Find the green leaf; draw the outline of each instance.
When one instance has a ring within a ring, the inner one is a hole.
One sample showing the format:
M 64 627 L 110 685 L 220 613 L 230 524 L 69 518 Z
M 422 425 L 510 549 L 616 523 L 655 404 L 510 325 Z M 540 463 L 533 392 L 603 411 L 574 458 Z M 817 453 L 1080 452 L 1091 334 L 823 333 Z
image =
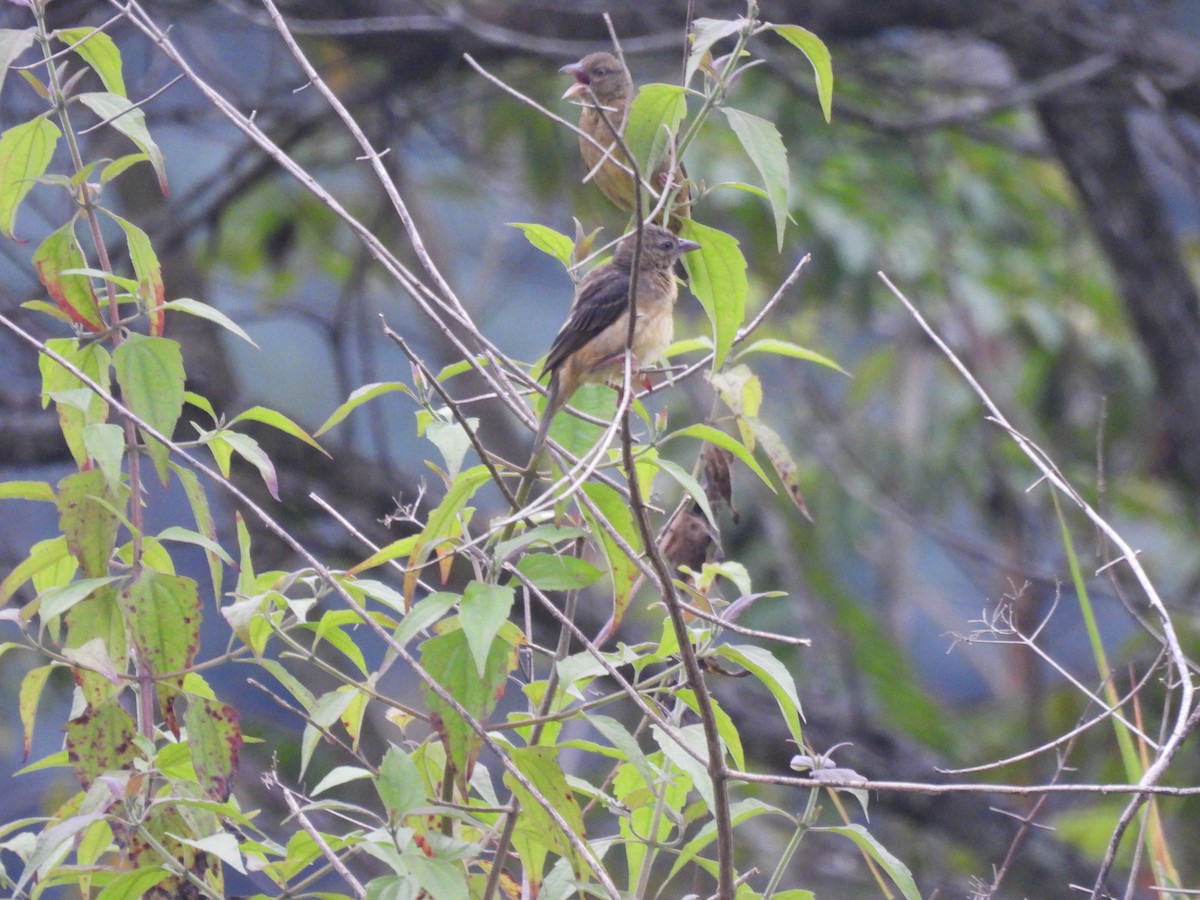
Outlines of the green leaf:
M 765 685 L 775 698 L 793 737 L 799 746 L 803 746 L 800 721 L 801 707 L 793 677 L 784 665 L 768 651 L 751 645 L 720 645 L 714 653 L 747 669 Z
M 106 577 L 121 522 L 111 508 L 123 506 L 128 490 L 112 492 L 102 472 L 96 469 L 67 475 L 57 486 L 59 526 L 73 555 L 86 575 L 90 577 Z
M 432 678 L 461 705 L 468 715 L 480 722 L 485 721 L 501 698 L 509 675 L 517 666 L 517 650 L 503 639 L 494 640 L 491 646 L 484 675 L 480 677 L 466 634 L 459 628 L 448 633 L 430 638 L 421 645 L 421 662 Z M 482 746 L 482 740 L 463 717 L 427 685 L 424 689 L 426 701 L 432 715 L 432 723 L 446 750 L 450 771 L 465 795 L 472 768 Z
M 120 52 L 112 38 L 105 33 L 90 27 L 57 30 L 53 36 L 67 45 L 75 45 L 72 49 L 99 75 L 107 90 L 122 97 L 127 96 L 122 73 L 122 64 Z
M 42 594 L 39 599 L 38 613 L 44 621 L 63 615 L 77 604 L 90 597 L 101 588 L 120 580 L 123 576 L 106 576 L 82 579 L 60 587 L 54 588 Z
M 618 720 L 595 714 L 585 715 L 585 718 L 601 735 L 607 739 L 622 759 L 634 767 L 647 786 L 656 784 L 658 776 L 638 744 L 637 740 Z
M 630 107 L 623 133 L 624 140 L 638 166 L 643 179 L 648 179 L 667 155 L 667 150 L 687 112 L 686 90 L 682 85 L 660 84 L 646 84 L 639 89 Z M 648 202 L 651 198 L 644 191 L 643 196 Z
M 232 558 L 228 553 L 216 540 L 196 531 L 178 526 L 169 526 L 154 536 L 159 542 L 176 541 L 201 547 L 210 553 L 216 556 L 232 568 L 235 564 Z
M 710 698 L 711 705 L 718 732 L 737 769 L 745 769 L 745 759 L 740 735 L 732 720 L 715 698 Z M 699 715 L 698 701 L 692 689 L 681 689 L 674 692 L 675 696 Z
M 831 119 L 831 111 L 834 79 L 833 74 L 831 56 L 824 42 L 812 32 L 800 26 L 792 25 L 772 25 L 766 26 L 802 51 L 813 65 L 819 100 L 823 114 L 828 123 Z
M 142 661 L 155 676 L 177 673 L 173 681 L 181 687 L 183 676 L 181 671 L 190 667 L 199 649 L 202 608 L 196 582 L 189 578 L 146 570 L 121 597 L 124 614 L 134 644 Z
M 716 822 L 708 822 L 682 849 L 674 863 L 668 878 L 672 877 L 716 839 Z M 730 810 L 731 824 L 735 826 L 763 814 L 785 815 L 781 810 L 762 801 L 751 798 L 732 803 Z M 784 894 L 777 892 L 771 895 L 778 900 Z
M 61 131 L 48 118 L 39 117 L 8 129 L 0 135 L 0 232 L 10 238 L 14 237 L 15 219 L 20 204 L 39 178 L 44 174 L 56 147 Z M 6 69 L 0 67 L 0 78 Z
M 216 543 L 217 537 L 216 525 L 209 506 L 207 495 L 196 474 L 188 469 L 171 462 L 170 468 L 177 476 L 188 500 L 198 531 L 209 541 Z M 222 594 L 222 586 L 224 573 L 223 554 L 219 554 L 214 550 L 208 549 L 207 554 L 214 597 L 219 604 Z
M 13 481 L 0 483 L 0 500 L 9 499 L 49 502 L 55 502 L 55 496 L 52 488 L 47 482 L 29 481 Z
M 429 423 L 425 429 L 425 435 L 440 451 L 446 466 L 446 474 L 451 481 L 460 473 L 467 451 L 471 449 L 471 443 L 466 429 L 457 421 L 435 421 Z M 475 430 L 478 426 L 478 419 L 468 419 L 468 424 Z
M 416 764 L 410 756 L 393 745 L 388 750 L 382 761 L 376 781 L 376 788 L 388 811 L 392 821 L 397 821 L 409 812 L 425 802 L 424 781 Z
M 123 96 L 110 92 L 79 93 L 76 98 L 114 128 L 129 138 L 147 155 L 157 174 L 160 188 L 165 197 L 169 194 L 164 159 L 161 151 L 151 137 L 145 123 L 144 113 Z
M 790 341 L 771 338 L 757 340 L 740 350 L 734 358 L 735 362 L 754 353 L 769 353 L 809 361 L 828 367 L 849 377 L 853 377 L 850 373 L 831 359 Z
M 493 643 L 500 628 L 507 620 L 515 599 L 513 587 L 473 581 L 466 587 L 462 598 L 460 621 L 476 664 L 477 673 L 482 679 Z
M 526 870 L 540 881 L 545 855 L 544 850 L 548 849 L 570 860 L 577 874 L 581 871 L 582 862 L 572 843 L 533 795 L 510 773 L 505 773 L 504 782 L 521 802 L 521 815 L 517 820 L 513 841 L 523 862 L 534 867 Z M 514 748 L 509 755 L 515 766 L 534 788 L 561 816 L 577 837 L 585 838 L 582 812 L 558 762 L 559 748 L 546 746 Z
M 418 543 L 420 534 L 413 534 L 397 540 L 379 549 L 361 562 L 347 570 L 347 574 L 356 574 L 371 569 L 402 556 L 409 556 Z
M 735 438 L 711 426 L 700 424 L 695 424 L 668 435 L 664 442 L 680 437 L 690 437 L 709 442 L 730 451 L 755 472 L 766 485 L 775 491 L 774 487 L 766 473 L 743 444 Z
M 96 900 L 139 900 L 149 894 L 152 888 L 172 877 L 169 871 L 160 866 L 149 866 L 120 874 L 115 878 L 97 895 Z
M 24 734 L 24 760 L 28 759 L 31 751 L 37 707 L 46 681 L 55 667 L 53 664 L 30 669 L 22 678 L 19 690 L 19 714 Z
M 58 307 L 76 323 L 92 331 L 100 331 L 105 327 L 97 298 L 90 278 L 85 275 L 63 273 L 84 267 L 86 262 L 74 229 L 75 219 L 71 220 L 49 235 L 39 246 L 34 254 L 33 259 L 39 278 Z
M 175 340 L 132 333 L 114 350 L 113 363 L 124 401 L 132 411 L 166 438 L 171 438 L 183 408 L 185 374 L 180 346 Z M 168 448 L 155 438 L 143 433 L 147 451 L 163 484 L 168 480 Z
M 777 236 L 777 249 L 781 251 L 784 232 L 789 215 L 788 197 L 789 191 L 789 174 L 786 148 L 776 126 L 768 120 L 728 107 L 722 107 L 723 111 L 734 133 L 761 176 L 772 208 Z
M 613 618 L 614 626 L 619 624 L 631 598 L 630 592 L 638 576 L 637 566 L 625 553 L 589 512 L 584 511 L 584 515 L 590 526 L 593 534 L 597 536 L 608 563 L 614 594 L 614 607 Z M 610 486 L 599 482 L 584 483 L 583 490 L 596 506 L 604 518 L 623 539 L 637 551 L 641 551 L 641 539 L 628 503 L 622 495 Z
M 576 590 L 589 586 L 599 579 L 603 573 L 588 561 L 577 557 L 548 553 L 531 553 L 523 556 L 516 567 L 533 585 L 542 590 Z
M 357 407 L 379 396 L 396 391 L 401 391 L 411 396 L 411 389 L 405 384 L 398 382 L 383 382 L 364 385 L 354 390 L 346 401 L 341 404 L 315 432 L 315 437 L 319 437 L 339 423 Z
M 688 272 L 691 290 L 703 306 L 713 328 L 714 346 L 714 371 L 721 367 L 744 321 L 745 307 L 749 289 L 746 273 L 746 262 L 736 239 L 725 233 L 701 224 L 690 218 L 682 222 L 681 236 L 701 243 L 701 249 L 685 254 L 683 261 Z
M 496 545 L 494 553 L 496 560 L 501 563 L 510 558 L 515 551 L 524 547 L 545 546 L 553 547 L 562 542 L 587 536 L 587 532 L 576 527 L 548 524 L 530 529 L 509 540 Z
M 360 780 L 374 777 L 370 770 L 356 766 L 343 765 L 335 767 L 326 774 L 310 792 L 313 797 L 333 788 L 352 781 Z M 396 749 L 390 748 L 388 756 Z M 384 766 L 387 766 L 387 757 L 385 757 Z
M 125 432 L 121 426 L 113 423 L 96 423 L 85 426 L 82 435 L 84 446 L 103 474 L 111 491 L 118 491 L 122 482 L 122 464 L 125 452 Z
M 42 378 L 42 401 L 44 407 L 54 398 L 62 432 L 77 466 L 83 468 L 89 464 L 90 456 L 83 439 L 83 431 L 86 425 L 106 421 L 108 414 L 108 403 L 88 388 L 80 378 L 46 354 L 39 355 L 39 366 Z M 109 392 L 111 358 L 103 345 L 97 342 L 81 346 L 77 338 L 56 338 L 46 341 L 46 347 L 74 366 L 105 390 Z M 68 391 L 86 391 L 87 402 L 83 410 L 61 399 Z
M 810 831 L 838 834 L 849 838 L 879 864 L 888 874 L 907 900 L 921 900 L 921 895 L 909 870 L 898 858 L 893 855 L 863 826 L 855 824 L 850 825 L 814 827 Z
M 682 487 L 701 508 L 708 521 L 716 528 L 718 527 L 706 493 L 697 480 L 688 472 L 672 461 L 657 456 L 650 459 L 652 463 L 679 483 Z
M 447 592 L 436 592 L 426 596 L 412 606 L 396 630 L 394 638 L 398 644 L 405 645 L 420 632 L 427 629 L 442 618 L 459 600 L 459 595 Z
M 107 215 L 120 226 L 125 233 L 130 257 L 138 282 L 138 294 L 150 320 L 150 333 L 154 336 L 161 336 L 163 330 L 164 318 L 162 310 L 165 298 L 165 288 L 162 277 L 161 266 L 148 236 L 141 228 L 105 209 Z
M 0 88 L 2 88 L 7 71 L 13 62 L 26 50 L 31 46 L 36 38 L 37 28 L 18 29 L 0 29 Z
M 529 243 L 539 250 L 562 262 L 564 266 L 570 267 L 574 250 L 574 243 L 571 238 L 548 227 L 537 223 L 527 223 L 511 222 L 506 224 L 512 227 L 521 229 Z
M 100 179 L 101 185 L 106 184 L 118 177 L 134 165 L 141 162 L 149 162 L 150 158 L 146 153 L 138 153 L 128 154 L 110 162 L 101 170 Z
M 685 71 L 684 85 L 690 84 L 705 55 L 717 41 L 742 31 L 751 23 L 745 18 L 738 18 L 730 20 L 719 20 L 707 18 L 697 18 L 692 25 L 692 31 L 689 37 L 691 45 Z
M 280 500 L 278 478 L 275 467 L 269 456 L 254 439 L 247 435 L 229 431 L 223 431 L 220 438 L 240 456 L 258 469 L 260 476 L 272 497 L 276 500 Z
M 238 768 L 240 752 L 243 740 L 239 724 L 239 714 L 232 706 L 200 696 L 189 695 L 185 719 L 193 766 L 199 783 L 210 799 L 222 803 L 229 799 L 233 780 Z
M 430 552 L 454 531 L 459 515 L 467 502 L 481 486 L 490 480 L 490 473 L 487 467 L 480 465 L 464 471 L 456 478 L 439 505 L 431 512 L 411 554 L 405 577 L 405 597 L 410 602 L 415 590 L 420 571 Z
M 256 348 L 259 347 L 245 330 L 241 328 L 238 324 L 212 305 L 188 298 L 180 298 L 162 304 L 162 310 L 173 310 L 195 316 L 212 322 L 224 328 Z
M 254 406 L 242 412 L 228 423 L 228 428 L 241 421 L 256 421 L 279 430 L 306 443 L 323 453 L 326 457 L 331 458 L 329 453 L 322 448 L 317 441 L 292 420 L 280 412 L 261 406 Z

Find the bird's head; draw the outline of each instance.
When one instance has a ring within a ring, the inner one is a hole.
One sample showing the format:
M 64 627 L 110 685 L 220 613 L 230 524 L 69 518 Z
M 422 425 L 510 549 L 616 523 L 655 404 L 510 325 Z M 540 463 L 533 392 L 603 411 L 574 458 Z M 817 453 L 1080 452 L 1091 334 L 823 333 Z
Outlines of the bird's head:
M 621 62 L 612 54 L 605 52 L 598 52 L 589 55 L 577 62 L 562 67 L 559 72 L 572 75 L 576 83 L 570 86 L 563 95 L 563 99 L 569 99 L 581 96 L 590 90 L 595 100 L 603 105 L 609 105 L 626 97 L 631 82 L 628 74 Z
M 656 225 L 647 225 L 643 227 L 640 263 L 641 269 L 669 269 L 680 256 L 701 248 L 700 243 L 682 238 L 663 227 Z M 614 262 L 628 266 L 632 264 L 636 242 L 636 233 L 631 233 L 619 245 L 614 255 Z

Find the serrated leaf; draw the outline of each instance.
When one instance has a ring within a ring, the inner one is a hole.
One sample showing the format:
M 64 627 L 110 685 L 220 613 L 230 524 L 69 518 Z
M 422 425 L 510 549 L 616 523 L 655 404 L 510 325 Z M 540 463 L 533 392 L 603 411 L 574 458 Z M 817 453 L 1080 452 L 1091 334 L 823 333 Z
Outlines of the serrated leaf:
M 833 76 L 831 56 L 824 42 L 812 32 L 800 26 L 792 25 L 778 25 L 770 24 L 766 26 L 802 51 L 813 66 L 819 100 L 826 122 L 831 120 L 832 97 L 834 80 Z
M 535 798 L 511 773 L 505 773 L 504 782 L 521 802 L 521 816 L 517 822 L 513 837 L 514 846 L 536 880 L 540 881 L 546 849 L 570 860 L 577 875 L 581 870 L 582 862 L 577 851 L 560 827 Z M 578 838 L 585 838 L 582 813 L 558 762 L 558 748 L 545 746 L 513 748 L 510 756 L 515 766 L 533 786 L 537 793 L 557 811 Z
M 34 252 L 33 261 L 40 280 L 53 300 L 75 323 L 93 331 L 102 331 L 104 324 L 98 301 L 90 278 L 85 275 L 64 273 L 86 267 L 86 261 L 74 230 L 75 219 L 71 220 L 48 236 Z
M 0 233 L 14 238 L 15 218 L 21 203 L 39 178 L 44 174 L 53 154 L 61 133 L 57 126 L 46 117 L 39 117 L 8 129 L 0 135 Z M 1 78 L 6 69 L 0 69 Z
M 144 113 L 123 96 L 110 92 L 79 93 L 76 98 L 102 119 L 131 140 L 147 155 L 157 174 L 160 188 L 165 197 L 169 195 L 163 154 L 151 137 L 145 123 Z
M 681 236 L 699 242 L 701 249 L 685 254 L 682 260 L 688 272 L 690 288 L 704 308 L 713 328 L 714 348 L 713 371 L 721 367 L 744 321 L 746 300 L 749 292 L 745 260 L 738 241 L 730 235 L 687 218 L 682 223 Z
M 124 401 L 132 411 L 166 438 L 171 438 L 183 408 L 185 374 L 180 345 L 176 341 L 132 333 L 113 352 L 113 363 Z M 150 435 L 143 433 L 147 451 L 164 486 L 168 478 L 168 448 Z
M 537 223 L 508 222 L 509 226 L 521 229 L 529 243 L 537 249 L 558 260 L 568 267 L 572 264 L 572 258 L 574 250 L 574 243 L 571 238 L 548 227 Z
M 789 174 L 786 148 L 776 126 L 768 120 L 728 107 L 722 107 L 731 128 L 762 178 L 772 209 L 777 235 L 777 249 L 782 250 L 783 236 L 789 216 Z
M 354 390 L 346 401 L 339 405 L 323 424 L 315 431 L 314 436 L 319 437 L 344 419 L 351 412 L 359 406 L 377 397 L 391 392 L 400 391 L 411 395 L 411 389 L 405 384 L 398 382 L 384 382 L 365 385 Z
M 68 758 L 85 790 L 98 777 L 106 772 L 128 768 L 138 754 L 134 740 L 137 730 L 134 720 L 115 699 L 89 709 L 65 725 Z
M 756 353 L 768 353 L 813 362 L 832 369 L 848 377 L 853 377 L 850 373 L 830 358 L 789 341 L 771 338 L 756 340 L 739 351 L 734 358 L 735 361 Z
M 98 74 L 108 91 L 123 97 L 127 96 L 122 73 L 122 65 L 120 52 L 114 41 L 106 33 L 89 27 L 56 30 L 53 36 L 67 45 L 75 45 L 72 49 Z

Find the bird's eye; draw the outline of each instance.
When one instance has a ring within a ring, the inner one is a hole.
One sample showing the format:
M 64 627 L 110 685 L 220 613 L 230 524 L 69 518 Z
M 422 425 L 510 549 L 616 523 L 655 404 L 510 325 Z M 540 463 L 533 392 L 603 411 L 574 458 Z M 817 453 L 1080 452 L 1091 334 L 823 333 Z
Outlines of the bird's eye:
M 665 239 L 660 242 L 660 248 L 668 251 L 674 249 L 676 245 L 674 239 Z
M 608 70 L 603 67 L 599 67 L 594 70 L 593 77 L 603 77 L 608 74 Z

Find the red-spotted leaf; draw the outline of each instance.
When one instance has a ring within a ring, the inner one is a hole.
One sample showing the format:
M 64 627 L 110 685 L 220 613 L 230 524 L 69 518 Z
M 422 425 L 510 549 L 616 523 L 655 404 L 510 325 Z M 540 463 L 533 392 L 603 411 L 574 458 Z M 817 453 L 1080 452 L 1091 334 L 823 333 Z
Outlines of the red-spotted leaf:
M 85 788 L 89 787 L 95 778 L 107 772 L 131 767 L 137 753 L 134 743 L 137 730 L 134 720 L 114 699 L 97 707 L 90 708 L 78 717 L 68 722 L 65 728 L 68 758 L 77 776 Z
M 210 798 L 217 802 L 224 802 L 229 798 L 233 778 L 237 771 L 240 751 L 243 740 L 239 724 L 239 715 L 233 707 L 204 697 L 189 694 L 185 722 L 193 767 L 200 784 Z

